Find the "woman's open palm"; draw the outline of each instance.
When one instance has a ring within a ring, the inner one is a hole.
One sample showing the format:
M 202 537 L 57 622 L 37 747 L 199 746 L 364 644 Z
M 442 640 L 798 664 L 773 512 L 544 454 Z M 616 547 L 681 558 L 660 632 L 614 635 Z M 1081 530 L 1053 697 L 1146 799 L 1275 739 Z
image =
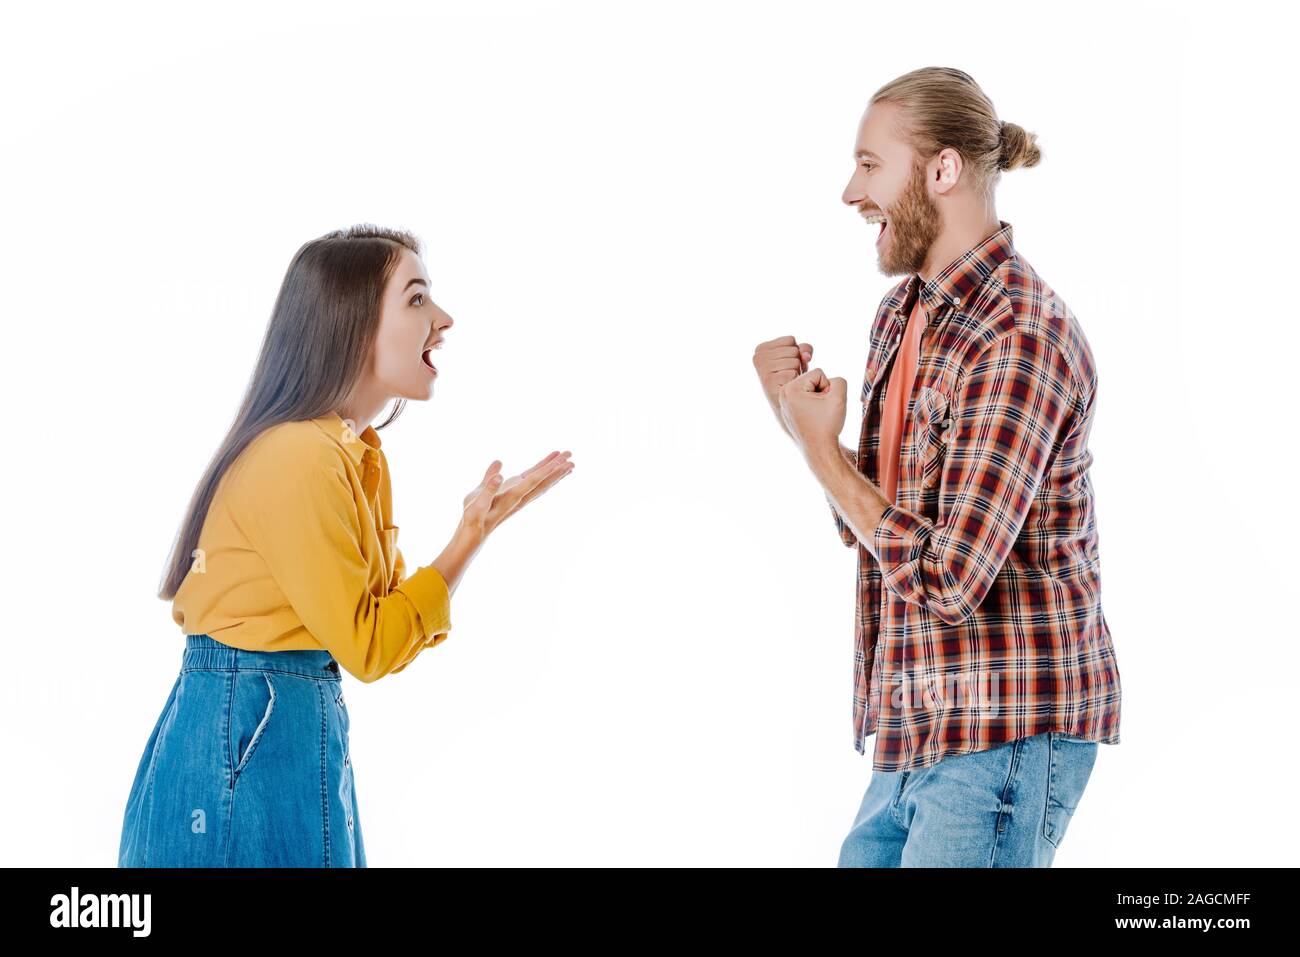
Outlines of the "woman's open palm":
M 500 474 L 501 460 L 494 460 L 487 469 L 479 486 L 466 495 L 464 501 L 465 521 L 483 528 L 484 534 L 489 534 L 503 521 L 526 504 L 541 495 L 570 473 L 575 467 L 569 451 L 551 453 L 530 468 L 514 476 L 503 478 Z

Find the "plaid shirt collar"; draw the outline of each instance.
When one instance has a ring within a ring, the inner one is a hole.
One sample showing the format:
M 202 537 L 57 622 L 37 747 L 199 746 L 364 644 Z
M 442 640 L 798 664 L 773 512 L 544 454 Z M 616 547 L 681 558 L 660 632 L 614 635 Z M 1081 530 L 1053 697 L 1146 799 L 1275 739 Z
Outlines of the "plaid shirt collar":
M 1011 223 L 999 220 L 1000 229 L 954 260 L 937 276 L 922 284 L 919 275 L 915 273 L 906 278 L 894 292 L 892 298 L 892 314 L 896 324 L 906 325 L 908 316 L 908 306 L 918 285 L 923 309 L 933 315 L 946 305 L 956 308 L 970 293 L 976 289 L 1006 260 L 1015 254 Z

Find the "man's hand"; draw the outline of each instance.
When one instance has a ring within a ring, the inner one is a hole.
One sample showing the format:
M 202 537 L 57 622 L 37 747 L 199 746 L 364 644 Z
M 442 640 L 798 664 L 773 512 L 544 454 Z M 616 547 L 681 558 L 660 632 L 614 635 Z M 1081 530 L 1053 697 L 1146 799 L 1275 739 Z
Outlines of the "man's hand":
M 780 411 L 779 396 L 781 388 L 805 371 L 812 356 L 813 348 L 809 343 L 798 344 L 793 336 L 782 336 L 759 344 L 755 349 L 753 360 L 764 394 L 778 422 L 788 433 L 789 429 Z
M 820 368 L 814 368 L 792 379 L 780 388 L 778 393 L 779 411 L 788 431 L 807 459 L 811 459 L 831 450 L 837 457 L 840 453 L 839 435 L 844 425 L 846 413 L 847 382 L 843 377 L 828 378 Z

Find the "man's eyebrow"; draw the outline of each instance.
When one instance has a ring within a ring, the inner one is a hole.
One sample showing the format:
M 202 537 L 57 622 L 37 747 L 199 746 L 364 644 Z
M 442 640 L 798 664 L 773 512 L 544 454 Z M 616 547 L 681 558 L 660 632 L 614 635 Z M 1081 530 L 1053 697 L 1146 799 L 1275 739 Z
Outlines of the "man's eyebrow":
M 877 160 L 881 159 L 878 155 L 868 150 L 858 149 L 855 154 L 855 157 L 860 158 L 869 158 Z
M 421 278 L 417 277 L 409 280 L 405 287 L 404 286 L 403 292 L 412 285 L 416 283 L 419 283 L 427 288 L 428 288 L 427 283 Z

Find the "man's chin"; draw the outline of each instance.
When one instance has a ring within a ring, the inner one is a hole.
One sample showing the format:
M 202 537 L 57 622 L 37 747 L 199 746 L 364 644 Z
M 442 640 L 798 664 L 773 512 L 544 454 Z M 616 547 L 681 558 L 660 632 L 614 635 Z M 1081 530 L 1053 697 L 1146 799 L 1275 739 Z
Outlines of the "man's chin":
M 901 268 L 882 254 L 878 258 L 877 263 L 879 272 L 886 277 L 899 277 L 909 274 L 908 270 Z
M 902 262 L 897 256 L 891 255 L 891 251 L 879 251 L 877 257 L 878 270 L 886 277 L 906 277 L 917 273 L 921 267 L 910 263 Z
M 880 273 L 887 277 L 901 276 L 906 270 L 901 269 L 895 258 L 891 253 L 890 245 L 886 244 L 885 249 L 877 248 L 877 266 Z

